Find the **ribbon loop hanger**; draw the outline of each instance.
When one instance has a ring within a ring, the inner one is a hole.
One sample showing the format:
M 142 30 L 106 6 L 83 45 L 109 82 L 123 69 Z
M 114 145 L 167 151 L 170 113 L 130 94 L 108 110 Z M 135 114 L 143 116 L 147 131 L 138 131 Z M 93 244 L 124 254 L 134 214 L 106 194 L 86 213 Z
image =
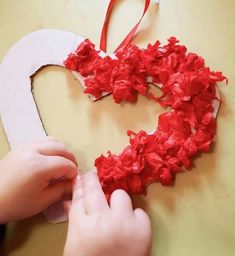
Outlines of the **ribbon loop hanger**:
M 107 46 L 107 39 L 108 29 L 109 23 L 113 8 L 117 1 L 118 0 L 110 0 L 105 17 L 105 18 L 101 34 L 100 45 L 100 49 L 105 52 L 106 52 Z M 114 52 L 116 52 L 127 45 L 132 41 L 139 26 L 143 18 L 149 7 L 151 0 L 145 0 L 145 3 L 144 10 L 140 19 L 120 44 Z

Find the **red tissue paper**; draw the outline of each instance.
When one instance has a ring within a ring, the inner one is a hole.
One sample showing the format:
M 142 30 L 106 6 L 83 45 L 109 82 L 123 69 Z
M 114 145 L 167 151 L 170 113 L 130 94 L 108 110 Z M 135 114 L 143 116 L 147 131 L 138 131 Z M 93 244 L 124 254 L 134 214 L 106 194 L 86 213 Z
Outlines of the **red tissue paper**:
M 170 109 L 169 111 L 160 115 L 158 119 L 158 126 L 154 134 L 147 134 L 144 130 L 137 133 L 131 131 L 127 132 L 130 137 L 130 143 L 119 155 L 115 155 L 110 152 L 106 156 L 102 155 L 95 160 L 95 164 L 105 195 L 109 198 L 112 192 L 117 189 L 123 189 L 130 194 L 146 194 L 146 189 L 149 184 L 159 182 L 165 186 L 172 185 L 176 174 L 182 171 L 182 167 L 189 169 L 192 164 L 192 159 L 197 153 L 208 151 L 216 132 L 216 125 L 214 103 L 220 100 L 217 96 L 217 83 L 228 79 L 220 72 L 215 72 L 206 66 L 203 58 L 194 53 L 188 52 L 186 47 L 180 44 L 176 38 L 171 37 L 166 45 L 162 46 L 158 40 L 154 45 L 150 44 L 145 48 L 140 48 L 133 44 L 118 49 L 113 58 L 109 56 L 101 57 L 100 51 L 87 39 L 77 47 L 76 52 L 70 54 L 65 62 L 65 67 L 71 70 L 79 72 L 85 79 L 85 93 L 92 95 L 97 99 L 107 94 L 111 94 L 115 103 L 127 102 L 136 103 L 139 94 L 143 95 Z M 149 84 L 153 84 L 159 87 L 162 93 L 160 97 L 153 95 L 149 90 Z

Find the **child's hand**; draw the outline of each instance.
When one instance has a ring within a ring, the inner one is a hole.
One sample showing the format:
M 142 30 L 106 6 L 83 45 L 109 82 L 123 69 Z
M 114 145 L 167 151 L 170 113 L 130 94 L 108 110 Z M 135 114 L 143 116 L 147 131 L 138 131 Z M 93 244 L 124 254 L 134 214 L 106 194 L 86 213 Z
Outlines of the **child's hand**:
M 25 145 L 17 149 L 10 152 L 5 158 L 0 161 L 0 223 L 27 218 L 36 214 L 42 211 L 53 203 L 72 192 L 72 180 L 77 174 L 77 164 L 74 156 L 64 145 L 59 143 L 53 139 L 48 137 L 44 140 L 31 145 Z M 54 181 L 59 178 L 64 177 L 64 179 L 58 182 Z
M 131 200 L 127 193 L 121 190 L 115 191 L 112 195 L 109 208 L 105 196 L 101 188 L 97 175 L 93 172 L 77 177 L 74 189 L 73 199 L 69 215 L 69 226 L 67 239 L 64 254 L 64 256 L 75 256 L 79 255 L 90 256 L 147 256 L 149 252 L 151 243 L 151 230 L 149 218 L 143 210 L 137 209 L 133 211 Z

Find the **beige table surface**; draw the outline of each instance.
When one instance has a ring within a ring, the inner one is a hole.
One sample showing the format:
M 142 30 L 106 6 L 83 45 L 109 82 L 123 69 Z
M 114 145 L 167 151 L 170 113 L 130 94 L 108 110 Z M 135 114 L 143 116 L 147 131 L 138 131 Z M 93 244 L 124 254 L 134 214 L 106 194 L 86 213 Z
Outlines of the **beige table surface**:
M 221 108 L 218 119 L 218 131 L 215 146 L 211 153 L 205 154 L 195 160 L 195 167 L 192 171 L 179 175 L 174 188 L 166 188 L 157 184 L 150 187 L 148 196 L 137 200 L 136 204 L 144 206 L 150 215 L 154 233 L 152 256 L 235 256 L 235 112 L 234 108 L 235 100 L 235 0 L 161 0 L 160 10 L 153 4 L 141 26 L 141 31 L 135 40 L 138 45 L 144 46 L 149 42 L 159 39 L 165 42 L 169 36 L 174 35 L 180 39 L 190 50 L 196 52 L 205 57 L 207 64 L 217 70 L 221 70 L 229 77 L 229 86 L 221 85 L 220 89 L 224 103 Z M 87 96 L 82 93 L 82 88 L 74 79 L 71 73 L 61 68 L 49 67 L 39 73 L 35 78 L 33 83 L 35 96 L 46 131 L 60 140 L 68 144 L 75 153 L 83 171 L 91 169 L 96 156 L 110 149 L 117 153 L 127 144 L 128 139 L 124 133 L 128 128 L 137 131 L 142 128 L 151 131 L 156 125 L 157 116 L 162 110 L 153 103 L 141 97 L 136 106 L 126 105 L 122 106 L 113 104 L 110 96 L 96 103 L 92 103 Z M 29 32 L 45 28 L 54 28 L 75 32 L 84 37 L 88 37 L 98 45 L 101 27 L 108 2 L 108 0 L 0 0 L 0 62 L 9 49 L 16 41 Z M 14 256 L 53 256 L 62 255 L 66 234 L 67 224 L 52 225 L 47 223 L 41 215 L 30 219 L 9 225 L 7 235 L 6 247 L 7 255 Z M 109 36 L 108 49 L 111 53 L 140 16 L 143 6 L 143 1 L 137 0 L 120 1 L 112 17 Z M 0 154 L 1 158 L 9 150 L 2 126 L 0 126 Z

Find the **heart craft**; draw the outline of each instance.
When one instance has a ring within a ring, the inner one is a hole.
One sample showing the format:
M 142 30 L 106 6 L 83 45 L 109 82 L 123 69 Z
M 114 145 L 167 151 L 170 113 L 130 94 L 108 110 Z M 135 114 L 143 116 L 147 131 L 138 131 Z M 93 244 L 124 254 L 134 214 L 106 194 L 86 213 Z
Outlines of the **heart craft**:
M 129 102 L 135 104 L 139 93 L 155 101 L 164 107 L 168 107 L 169 111 L 160 115 L 158 119 L 158 126 L 155 132 L 149 134 L 142 130 L 137 133 L 130 131 L 126 132 L 130 137 L 130 144 L 118 155 L 114 155 L 109 150 L 107 156 L 102 155 L 95 160 L 95 164 L 102 187 L 108 199 L 114 190 L 123 189 L 130 194 L 146 194 L 146 189 L 149 184 L 159 182 L 165 186 L 172 185 L 176 174 L 182 171 L 183 166 L 188 170 L 192 165 L 192 158 L 198 153 L 208 151 L 216 132 L 216 116 L 219 108 L 220 100 L 217 83 L 228 79 L 220 72 L 215 72 L 206 66 L 203 58 L 194 53 L 188 52 L 186 47 L 178 44 L 180 42 L 174 37 L 168 38 L 168 44 L 161 46 L 159 40 L 142 49 L 131 43 L 136 30 L 149 6 L 150 1 L 145 1 L 145 7 L 142 17 L 120 45 L 112 56 L 104 55 L 100 50 L 96 49 L 94 44 L 87 39 L 82 42 L 75 51 L 68 56 L 64 63 L 65 67 L 80 74 L 84 79 L 85 88 L 84 92 L 90 95 L 95 99 L 99 99 L 105 95 L 111 94 L 115 103 Z M 100 49 L 106 52 L 106 41 L 108 24 L 112 9 L 115 2 L 110 0 L 101 36 Z M 162 96 L 158 97 L 149 92 L 149 84 L 157 85 L 162 92 Z
M 123 189 L 130 194 L 146 194 L 147 185 L 157 181 L 166 186 L 172 185 L 176 174 L 182 171 L 184 166 L 187 170 L 191 167 L 193 157 L 198 153 L 208 151 L 216 132 L 216 118 L 220 102 L 219 92 L 216 83 L 228 79 L 220 72 L 215 72 L 206 66 L 203 58 L 194 53 L 188 53 L 185 46 L 179 45 L 179 41 L 172 36 L 166 45 L 162 46 L 159 41 L 142 49 L 131 43 L 137 29 L 150 4 L 150 0 L 146 0 L 143 15 L 112 56 L 105 54 L 108 25 L 112 9 L 117 0 L 110 0 L 101 36 L 100 51 L 88 39 L 84 39 L 69 32 L 50 30 L 38 31 L 30 34 L 18 42 L 9 52 L 0 66 L 0 85 L 1 95 L 0 110 L 3 123 L 9 142 L 13 146 L 36 137 L 46 136 L 31 92 L 30 79 L 40 68 L 46 65 L 56 65 L 63 66 L 72 71 L 77 78 L 84 83 L 85 92 L 97 100 L 111 93 L 115 103 L 129 102 L 135 103 L 139 93 L 169 109 L 159 116 L 157 130 L 150 134 L 142 130 L 137 133 L 130 131 L 126 132 L 130 137 L 130 143 L 118 156 L 108 152 L 107 156 L 102 155 L 95 160 L 95 164 L 102 187 L 108 199 L 115 189 Z M 149 84 L 153 84 L 159 87 L 163 96 L 157 97 L 149 91 Z M 15 75 L 9 79 L 9 67 L 14 67 Z M 25 115 L 20 118 L 15 113 L 22 111 Z M 18 99 L 16 100 L 15 93 L 18 93 Z M 16 135 L 15 128 L 18 132 Z
M 115 155 L 108 151 L 108 156 L 102 155 L 94 161 L 105 195 L 109 198 L 112 192 L 117 189 L 123 189 L 130 194 L 145 194 L 147 185 L 157 181 L 166 186 L 172 185 L 176 173 L 180 172 L 184 166 L 187 170 L 191 167 L 192 159 L 197 153 L 208 151 L 216 131 L 216 116 L 218 109 L 219 95 L 216 83 L 226 79 L 221 72 L 214 72 L 205 66 L 204 59 L 194 53 L 187 53 L 186 47 L 178 44 L 177 38 L 171 37 L 166 46 L 161 46 L 159 41 L 152 45 L 150 43 L 146 49 L 141 49 L 133 44 L 129 44 L 117 51 L 114 59 L 109 56 L 101 57 L 98 49 L 87 39 L 79 45 L 75 53 L 71 53 L 65 62 L 65 67 L 71 70 L 79 72 L 85 79 L 85 92 L 97 99 L 107 94 L 112 94 L 115 103 L 128 102 L 136 102 L 138 93 L 158 102 L 164 107 L 169 107 L 169 111 L 160 115 L 158 119 L 158 126 L 155 132 L 150 134 L 142 130 L 137 133 L 130 131 L 126 132 L 130 137 L 130 145 L 126 147 L 120 155 Z M 148 91 L 149 83 L 159 86 L 163 96 L 156 97 Z

